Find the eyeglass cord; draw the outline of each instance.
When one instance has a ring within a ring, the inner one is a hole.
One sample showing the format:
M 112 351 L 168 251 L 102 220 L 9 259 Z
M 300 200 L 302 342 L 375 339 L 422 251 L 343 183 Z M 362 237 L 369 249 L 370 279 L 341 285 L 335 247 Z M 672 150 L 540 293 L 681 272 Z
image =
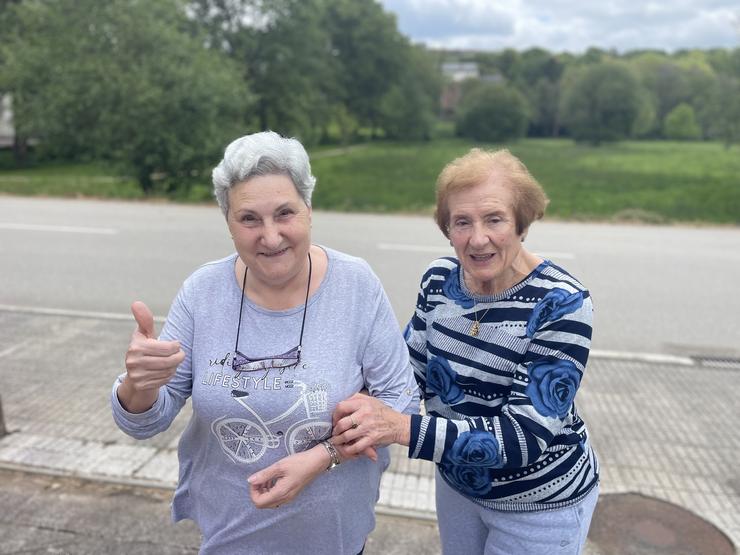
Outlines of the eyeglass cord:
M 307 284 L 306 295 L 303 312 L 301 328 L 298 347 L 298 354 L 300 355 L 302 348 L 302 341 L 305 325 L 306 313 L 310 289 L 312 270 L 312 259 L 309 251 L 308 255 L 309 269 L 309 274 Z M 234 352 L 238 352 L 238 346 L 244 301 L 247 272 L 248 268 L 245 264 L 245 269 L 241 292 L 242 292 L 240 306 L 236 339 L 236 342 Z

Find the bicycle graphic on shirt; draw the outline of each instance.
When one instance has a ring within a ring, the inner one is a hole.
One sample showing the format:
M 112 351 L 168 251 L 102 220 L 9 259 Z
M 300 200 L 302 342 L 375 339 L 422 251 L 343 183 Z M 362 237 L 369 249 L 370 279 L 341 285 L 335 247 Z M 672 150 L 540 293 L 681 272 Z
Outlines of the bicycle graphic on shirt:
M 286 380 L 283 388 L 298 388 L 301 392 L 299 398 L 284 412 L 278 416 L 269 420 L 264 420 L 247 404 L 248 392 L 235 389 L 231 392 L 232 397 L 251 414 L 254 420 L 230 417 L 223 417 L 213 422 L 211 427 L 225 453 L 236 463 L 251 463 L 261 458 L 268 448 L 273 449 L 279 447 L 282 437 L 285 441 L 285 447 L 289 455 L 306 450 L 331 435 L 331 423 L 319 419 L 315 414 L 327 412 L 327 394 L 325 388 L 319 386 L 310 388 L 304 383 L 298 380 Z M 273 432 L 274 426 L 300 410 L 306 415 L 302 419 L 291 425 L 285 433 L 281 431 Z

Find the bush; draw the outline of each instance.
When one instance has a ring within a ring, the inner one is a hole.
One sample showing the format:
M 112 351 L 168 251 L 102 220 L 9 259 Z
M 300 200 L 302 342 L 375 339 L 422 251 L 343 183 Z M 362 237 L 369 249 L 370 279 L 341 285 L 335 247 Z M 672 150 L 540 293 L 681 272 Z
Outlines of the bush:
M 630 137 L 638 123 L 640 115 L 643 111 L 644 94 L 637 79 L 628 66 L 621 63 L 608 61 L 594 64 L 572 70 L 564 79 L 565 87 L 562 103 L 562 112 L 564 123 L 573 138 L 577 141 L 586 141 L 597 146 L 602 142 L 615 141 Z
M 526 131 L 528 123 L 528 105 L 526 99 L 519 91 L 512 87 L 499 84 L 482 84 L 472 88 L 463 98 L 458 113 L 456 124 L 456 130 L 458 135 L 471 138 L 477 141 L 500 142 L 523 137 Z
M 697 122 L 694 110 L 691 106 L 685 103 L 681 103 L 667 114 L 664 121 L 664 136 L 669 139 L 676 140 L 695 140 L 701 138 L 701 129 Z

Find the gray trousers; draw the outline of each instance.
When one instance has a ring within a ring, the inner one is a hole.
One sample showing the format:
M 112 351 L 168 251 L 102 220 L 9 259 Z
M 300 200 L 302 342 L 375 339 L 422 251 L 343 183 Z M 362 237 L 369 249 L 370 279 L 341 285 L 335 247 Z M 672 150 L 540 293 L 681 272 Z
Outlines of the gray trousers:
M 555 555 L 578 555 L 583 548 L 598 497 L 598 487 L 594 488 L 582 501 L 575 505 L 550 511 L 532 512 L 509 512 L 492 510 L 477 505 L 450 487 L 436 472 L 436 507 L 443 555 Z

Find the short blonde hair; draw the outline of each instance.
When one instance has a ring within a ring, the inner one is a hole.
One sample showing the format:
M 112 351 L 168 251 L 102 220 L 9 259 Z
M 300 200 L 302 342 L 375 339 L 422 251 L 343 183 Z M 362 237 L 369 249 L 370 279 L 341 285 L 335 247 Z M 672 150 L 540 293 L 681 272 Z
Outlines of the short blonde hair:
M 517 234 L 523 234 L 533 221 L 543 217 L 549 200 L 543 189 L 520 160 L 506 149 L 487 151 L 474 147 L 466 154 L 450 162 L 444 167 L 437 180 L 435 221 L 445 236 L 449 238 L 449 223 L 450 215 L 448 200 L 450 193 L 464 190 L 483 183 L 496 171 L 504 177 L 503 184 L 513 192 L 513 203 L 512 210 L 514 214 Z

